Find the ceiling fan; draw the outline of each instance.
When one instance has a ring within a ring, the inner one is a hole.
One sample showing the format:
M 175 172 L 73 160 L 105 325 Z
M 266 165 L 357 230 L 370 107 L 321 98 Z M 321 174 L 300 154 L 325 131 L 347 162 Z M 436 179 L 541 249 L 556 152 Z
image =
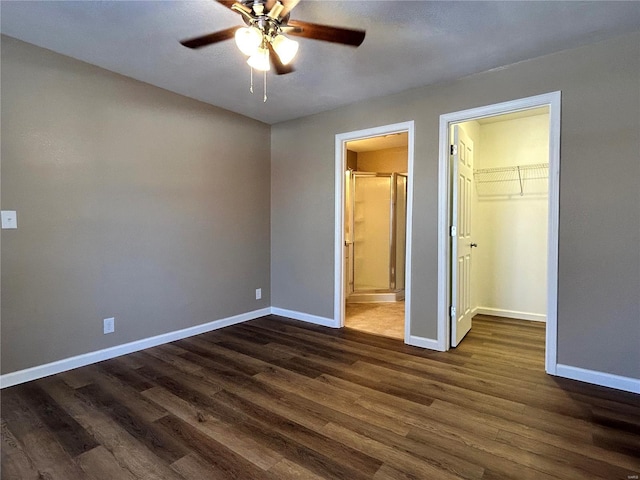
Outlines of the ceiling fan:
M 290 12 L 301 0 L 217 0 L 217 2 L 240 14 L 246 26 L 238 28 L 237 26 L 209 34 L 181 41 L 180 43 L 186 47 L 196 49 L 234 38 L 239 49 L 248 57 L 247 63 L 254 69 L 267 72 L 272 65 L 277 75 L 290 73 L 294 70 L 291 63 L 298 49 L 298 43 L 285 35 L 295 36 L 358 47 L 365 39 L 365 31 L 318 24 L 290 19 Z

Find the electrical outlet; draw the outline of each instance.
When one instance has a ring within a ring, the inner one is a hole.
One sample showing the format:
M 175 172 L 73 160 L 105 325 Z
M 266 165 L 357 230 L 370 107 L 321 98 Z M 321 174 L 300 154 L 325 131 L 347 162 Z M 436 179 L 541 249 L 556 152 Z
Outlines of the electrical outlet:
M 261 288 L 257 288 L 259 289 L 256 289 L 256 300 L 260 300 L 262 297 L 262 292 Z
M 112 318 L 108 318 L 104 319 L 103 329 L 103 333 L 105 334 L 112 333 L 115 331 L 115 321 L 114 317 L 110 317 Z

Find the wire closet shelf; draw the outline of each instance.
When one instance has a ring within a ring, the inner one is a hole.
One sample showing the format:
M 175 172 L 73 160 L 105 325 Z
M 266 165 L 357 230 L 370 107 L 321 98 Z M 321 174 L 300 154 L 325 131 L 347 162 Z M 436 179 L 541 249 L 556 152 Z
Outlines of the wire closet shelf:
M 546 194 L 548 191 L 549 163 L 540 163 L 538 164 L 521 165 L 506 167 L 479 169 L 474 170 L 474 178 L 476 185 L 476 189 L 479 196 L 504 196 L 532 194 Z

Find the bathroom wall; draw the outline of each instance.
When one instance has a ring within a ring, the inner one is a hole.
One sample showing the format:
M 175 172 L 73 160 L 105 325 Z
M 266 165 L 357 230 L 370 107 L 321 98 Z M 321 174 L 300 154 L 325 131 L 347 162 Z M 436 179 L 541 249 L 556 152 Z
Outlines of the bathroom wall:
M 403 147 L 396 147 L 372 151 L 358 152 L 357 157 L 357 170 L 367 172 L 380 172 L 389 173 L 393 172 L 406 173 L 407 169 L 408 148 L 405 146 Z

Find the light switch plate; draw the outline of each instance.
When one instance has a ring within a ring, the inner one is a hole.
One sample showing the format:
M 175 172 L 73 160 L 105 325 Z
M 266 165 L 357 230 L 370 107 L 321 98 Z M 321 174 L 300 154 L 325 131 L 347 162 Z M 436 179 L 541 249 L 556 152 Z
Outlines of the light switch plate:
M 1 225 L 2 229 L 17 229 L 17 211 L 2 210 L 1 213 Z
M 115 330 L 115 321 L 114 317 L 109 317 L 111 318 L 105 318 L 103 321 L 103 333 L 106 334 L 113 333 Z

